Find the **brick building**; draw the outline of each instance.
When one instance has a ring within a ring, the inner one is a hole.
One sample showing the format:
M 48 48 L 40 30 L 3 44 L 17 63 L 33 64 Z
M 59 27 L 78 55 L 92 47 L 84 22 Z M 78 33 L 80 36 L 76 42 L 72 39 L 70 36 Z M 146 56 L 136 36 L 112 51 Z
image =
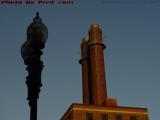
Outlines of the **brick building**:
M 61 120 L 148 120 L 148 115 L 147 108 L 127 107 L 118 106 L 117 104 L 117 100 L 112 98 L 108 98 L 107 95 L 106 83 L 105 72 L 104 58 L 103 51 L 105 49 L 105 45 L 103 44 L 102 37 L 102 31 L 98 24 L 93 24 L 90 29 L 89 32 L 89 37 L 84 38 L 82 43 L 81 46 L 82 59 L 79 61 L 82 66 L 82 77 L 83 103 L 81 104 L 72 104 L 62 117 Z

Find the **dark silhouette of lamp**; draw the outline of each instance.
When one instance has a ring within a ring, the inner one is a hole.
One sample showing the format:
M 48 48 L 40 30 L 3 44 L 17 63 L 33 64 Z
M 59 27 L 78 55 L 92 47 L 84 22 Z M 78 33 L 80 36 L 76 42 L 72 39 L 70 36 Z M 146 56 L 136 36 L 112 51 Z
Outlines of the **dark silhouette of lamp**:
M 41 50 L 45 47 L 45 43 L 47 39 L 48 35 L 48 31 L 47 27 L 43 24 L 42 20 L 39 16 L 39 13 L 37 12 L 35 17 L 32 22 L 27 29 L 27 39 L 24 43 L 21 48 L 21 54 L 24 61 L 24 64 L 28 66 L 27 67 L 26 70 L 28 71 L 28 75 L 26 78 L 26 82 L 28 89 L 28 95 L 27 100 L 29 101 L 30 111 L 30 120 L 37 120 L 37 100 L 39 97 L 40 87 L 42 87 L 41 78 L 41 74 L 43 67 L 43 63 L 40 58 L 43 53 Z

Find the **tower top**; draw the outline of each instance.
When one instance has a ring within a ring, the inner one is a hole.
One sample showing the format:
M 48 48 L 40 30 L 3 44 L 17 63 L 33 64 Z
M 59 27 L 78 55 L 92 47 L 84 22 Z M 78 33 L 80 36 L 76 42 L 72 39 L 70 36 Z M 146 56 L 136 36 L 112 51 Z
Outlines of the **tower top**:
M 83 42 L 88 42 L 89 40 L 89 36 L 88 36 L 84 38 L 83 37 Z
M 99 28 L 99 24 L 91 24 L 91 26 L 89 27 L 94 28 Z

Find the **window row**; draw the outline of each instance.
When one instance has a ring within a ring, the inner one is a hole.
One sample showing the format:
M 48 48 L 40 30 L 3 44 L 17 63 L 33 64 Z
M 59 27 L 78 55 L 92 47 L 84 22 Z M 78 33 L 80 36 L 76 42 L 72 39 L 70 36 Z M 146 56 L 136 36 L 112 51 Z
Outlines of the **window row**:
M 93 113 L 89 112 L 87 113 L 86 114 L 86 120 L 94 120 L 94 118 Z M 109 120 L 109 118 L 108 114 L 101 114 L 101 120 Z M 122 115 L 121 114 L 117 114 L 116 116 L 115 114 L 115 120 L 123 120 L 122 117 Z M 137 120 L 137 117 L 135 115 L 131 115 L 129 118 L 129 120 Z

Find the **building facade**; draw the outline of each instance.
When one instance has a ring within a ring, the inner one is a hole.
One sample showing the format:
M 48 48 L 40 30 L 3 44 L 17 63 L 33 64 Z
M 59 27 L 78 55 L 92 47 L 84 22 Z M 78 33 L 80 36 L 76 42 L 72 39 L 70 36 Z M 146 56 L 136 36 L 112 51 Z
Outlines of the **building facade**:
M 61 119 L 62 120 L 148 120 L 148 115 L 147 110 L 146 108 L 142 108 L 126 107 L 122 107 L 118 106 L 114 107 L 100 106 L 92 105 L 76 104 L 72 104 L 64 115 Z

